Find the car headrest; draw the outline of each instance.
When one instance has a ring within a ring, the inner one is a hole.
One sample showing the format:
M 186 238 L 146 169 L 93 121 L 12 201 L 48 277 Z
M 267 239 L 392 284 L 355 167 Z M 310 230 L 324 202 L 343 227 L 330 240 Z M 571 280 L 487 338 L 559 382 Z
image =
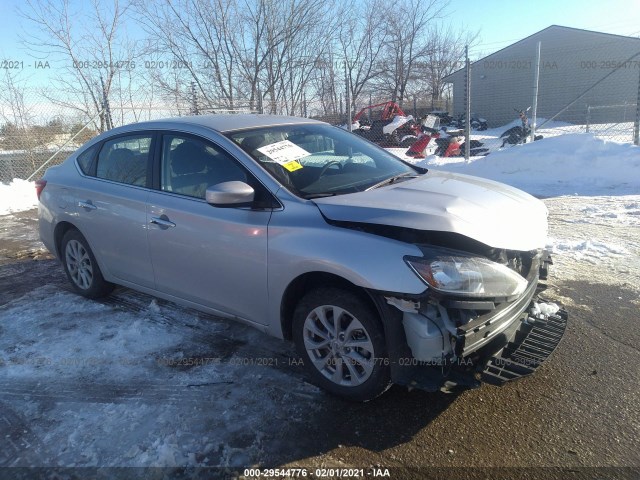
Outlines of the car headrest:
M 244 138 L 240 144 L 240 146 L 252 155 L 256 155 L 260 152 L 256 152 L 257 149 L 265 145 L 265 136 L 261 134 L 257 134 L 259 135 L 254 135 Z
M 177 146 L 171 155 L 171 163 L 174 173 L 180 175 L 198 173 L 203 171 L 206 167 L 209 156 L 205 151 L 202 145 L 187 140 Z
M 109 160 L 115 163 L 126 162 L 131 160 L 135 157 L 134 153 L 130 149 L 124 148 L 119 148 L 111 151 L 109 155 Z

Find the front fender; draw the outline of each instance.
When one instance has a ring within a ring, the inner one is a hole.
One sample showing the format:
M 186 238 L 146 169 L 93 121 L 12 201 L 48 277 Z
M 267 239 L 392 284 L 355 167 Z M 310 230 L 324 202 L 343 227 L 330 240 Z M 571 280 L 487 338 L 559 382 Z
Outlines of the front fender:
M 312 272 L 321 272 L 336 275 L 360 287 L 370 290 L 402 293 L 417 295 L 425 291 L 425 285 L 410 269 L 403 260 L 404 255 L 423 255 L 415 245 L 363 232 L 335 226 L 327 223 L 313 203 L 288 203 L 283 211 L 274 212 L 269 225 L 268 281 L 270 303 L 269 310 L 269 326 L 273 335 L 282 337 L 280 322 L 280 304 L 285 291 L 292 281 L 301 275 Z

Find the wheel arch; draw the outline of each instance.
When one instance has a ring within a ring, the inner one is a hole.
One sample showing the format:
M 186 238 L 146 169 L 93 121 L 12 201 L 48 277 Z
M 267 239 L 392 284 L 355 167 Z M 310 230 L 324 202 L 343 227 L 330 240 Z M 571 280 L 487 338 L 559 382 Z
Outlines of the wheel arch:
M 77 230 L 81 235 L 82 233 L 73 223 L 66 221 L 61 221 L 55 226 L 54 233 L 54 243 L 56 251 L 56 256 L 61 259 L 63 258 L 61 248 L 62 240 L 67 232 L 73 229 Z
M 285 290 L 281 300 L 280 311 L 281 332 L 284 339 L 289 340 L 293 340 L 293 315 L 298 301 L 308 292 L 319 287 L 328 287 L 341 288 L 354 294 L 369 305 L 378 314 L 380 323 L 384 324 L 381 311 L 373 293 L 367 289 L 356 285 L 341 276 L 331 273 L 319 271 L 303 273 L 291 281 Z

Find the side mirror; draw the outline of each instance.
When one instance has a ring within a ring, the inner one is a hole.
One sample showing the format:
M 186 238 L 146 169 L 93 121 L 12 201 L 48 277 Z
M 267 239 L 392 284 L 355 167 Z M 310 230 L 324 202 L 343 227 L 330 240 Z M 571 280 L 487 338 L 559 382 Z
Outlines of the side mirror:
M 206 191 L 205 198 L 208 203 L 214 206 L 224 208 L 246 206 L 250 205 L 254 200 L 255 192 L 253 188 L 244 182 L 238 181 L 229 181 L 216 184 L 208 187 Z

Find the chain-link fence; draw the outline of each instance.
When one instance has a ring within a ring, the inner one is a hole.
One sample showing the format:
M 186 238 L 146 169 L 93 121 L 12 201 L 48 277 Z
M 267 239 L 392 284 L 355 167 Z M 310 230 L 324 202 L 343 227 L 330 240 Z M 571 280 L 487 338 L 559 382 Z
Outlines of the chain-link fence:
M 540 139 L 571 133 L 589 133 L 608 141 L 638 144 L 638 123 L 640 116 L 638 101 L 640 94 L 640 39 L 557 26 L 551 26 L 506 48 L 471 63 L 468 81 L 466 69 L 461 69 L 445 78 L 453 87 L 454 116 L 463 114 L 468 108 L 485 120 L 486 131 L 473 131 L 473 137 L 484 142 L 491 150 L 532 139 L 533 133 Z
M 38 179 L 47 167 L 58 164 L 81 145 L 104 130 L 105 116 L 109 116 L 109 126 L 116 126 L 139 121 L 176 115 L 181 113 L 178 109 L 164 108 L 119 108 L 115 110 L 103 108 L 93 111 L 79 106 L 75 107 L 63 106 L 50 100 L 42 94 L 30 90 L 12 91 L 0 92 L 0 182 L 10 182 L 13 178 L 30 179 Z
M 352 126 L 353 131 L 387 148 L 405 149 L 404 153 L 417 158 L 432 154 L 440 156 L 464 156 L 468 140 L 471 155 L 485 155 L 519 144 L 568 134 L 587 133 L 605 141 L 640 144 L 640 38 L 619 36 L 564 27 L 552 26 L 505 48 L 473 62 L 467 68 L 462 61 L 458 70 L 443 78 L 451 87 L 453 101 L 429 110 L 402 107 L 390 102 L 360 111 L 355 107 Z
M 189 104 L 168 106 L 158 104 L 142 106 L 128 105 L 103 105 L 93 111 L 80 105 L 76 107 L 62 106 L 38 92 L 26 90 L 0 93 L 0 182 L 6 183 L 16 178 L 34 180 L 40 178 L 47 168 L 58 164 L 65 160 L 68 155 L 90 139 L 108 129 L 136 122 L 194 114 L 205 114 L 258 113 L 257 109 L 250 109 L 241 102 L 233 109 L 222 106 Z

